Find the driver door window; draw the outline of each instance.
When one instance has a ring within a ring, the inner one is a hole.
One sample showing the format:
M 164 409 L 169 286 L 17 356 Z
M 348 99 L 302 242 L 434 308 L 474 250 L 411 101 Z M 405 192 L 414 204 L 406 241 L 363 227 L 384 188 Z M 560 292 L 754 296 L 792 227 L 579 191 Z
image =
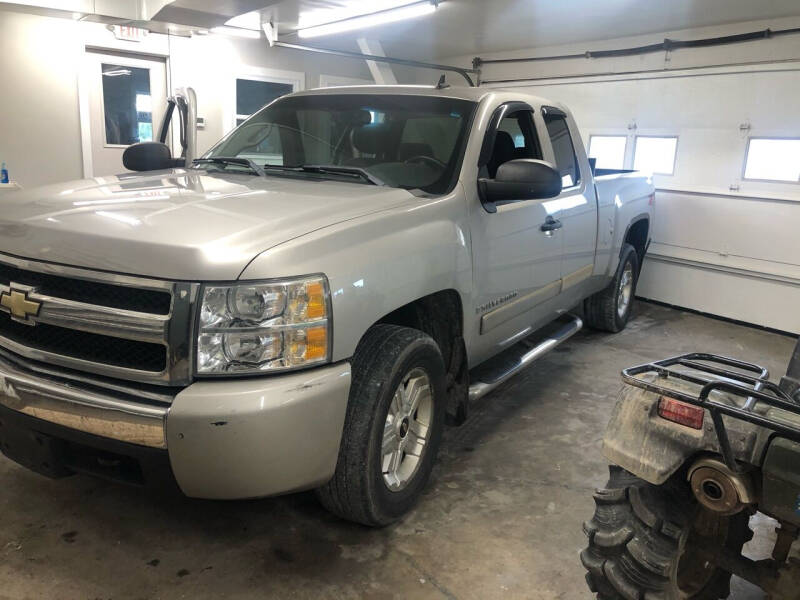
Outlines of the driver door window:
M 533 122 L 532 111 L 526 110 L 520 110 L 504 117 L 499 124 L 494 143 L 494 148 L 490 159 L 486 166 L 490 178 L 495 178 L 498 168 L 507 161 L 518 159 L 542 159 L 542 154 Z

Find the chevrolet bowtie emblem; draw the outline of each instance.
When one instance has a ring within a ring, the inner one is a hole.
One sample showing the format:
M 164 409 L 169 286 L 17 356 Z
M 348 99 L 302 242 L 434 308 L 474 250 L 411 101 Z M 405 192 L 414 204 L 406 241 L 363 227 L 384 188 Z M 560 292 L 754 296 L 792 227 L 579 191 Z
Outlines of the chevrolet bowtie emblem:
M 42 303 L 30 299 L 29 294 L 35 291 L 29 288 L 17 287 L 12 282 L 9 291 L 0 292 L 0 311 L 9 313 L 14 320 L 30 325 L 35 325 L 35 323 L 29 318 L 38 316 Z

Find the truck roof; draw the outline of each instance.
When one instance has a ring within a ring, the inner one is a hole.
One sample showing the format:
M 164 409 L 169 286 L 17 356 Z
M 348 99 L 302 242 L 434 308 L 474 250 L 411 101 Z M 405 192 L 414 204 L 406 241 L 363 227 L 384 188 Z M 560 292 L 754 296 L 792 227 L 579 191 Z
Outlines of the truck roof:
M 467 87 L 460 87 L 454 86 L 440 89 L 435 86 L 407 85 L 361 85 L 359 86 L 345 86 L 333 88 L 319 88 L 298 92 L 292 95 L 321 95 L 340 94 L 405 95 L 426 96 L 461 99 L 475 102 L 479 102 L 491 94 L 513 94 L 516 99 L 526 100 L 532 104 L 557 106 L 561 104 L 551 102 L 543 98 L 516 90 L 510 90 L 495 88 Z

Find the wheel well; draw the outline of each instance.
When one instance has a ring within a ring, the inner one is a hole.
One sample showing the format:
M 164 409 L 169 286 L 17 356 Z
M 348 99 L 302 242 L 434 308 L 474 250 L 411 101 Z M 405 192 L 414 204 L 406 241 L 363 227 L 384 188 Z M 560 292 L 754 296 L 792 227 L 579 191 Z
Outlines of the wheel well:
M 418 299 L 399 308 L 380 319 L 378 323 L 390 324 L 408 327 L 422 331 L 433 338 L 440 348 L 447 369 L 448 415 L 453 422 L 463 422 L 466 416 L 468 393 L 468 374 L 466 350 L 463 338 L 463 307 L 460 296 L 455 290 L 448 289 Z
M 649 219 L 641 219 L 631 225 L 627 233 L 624 241 L 634 247 L 637 253 L 640 267 L 642 265 L 646 250 L 649 231 Z

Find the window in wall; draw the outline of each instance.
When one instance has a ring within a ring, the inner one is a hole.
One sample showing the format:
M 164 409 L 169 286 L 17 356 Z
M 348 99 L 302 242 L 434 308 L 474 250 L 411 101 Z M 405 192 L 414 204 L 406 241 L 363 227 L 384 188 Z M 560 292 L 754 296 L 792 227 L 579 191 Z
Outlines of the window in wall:
M 634 169 L 655 174 L 673 175 L 674 171 L 678 138 L 663 136 L 636 136 L 634 155 Z
M 280 97 L 293 92 L 294 88 L 293 84 L 277 82 L 236 78 L 236 126 L 240 124 L 267 104 Z
M 620 135 L 613 135 L 609 136 L 597 135 L 592 135 L 589 140 L 588 157 L 596 159 L 596 168 L 603 169 L 624 169 L 625 156 L 628 136 Z
M 573 143 L 565 115 L 559 112 L 546 112 L 544 118 L 553 148 L 557 167 L 562 177 L 562 188 L 568 188 L 578 185 L 580 181 L 580 173 Z
M 116 145 L 130 145 L 138 142 L 153 141 L 152 107 L 149 69 L 101 63 L 103 95 L 103 103 L 106 143 Z
M 750 138 L 748 142 L 744 178 L 746 179 L 791 182 L 800 182 L 800 139 Z

